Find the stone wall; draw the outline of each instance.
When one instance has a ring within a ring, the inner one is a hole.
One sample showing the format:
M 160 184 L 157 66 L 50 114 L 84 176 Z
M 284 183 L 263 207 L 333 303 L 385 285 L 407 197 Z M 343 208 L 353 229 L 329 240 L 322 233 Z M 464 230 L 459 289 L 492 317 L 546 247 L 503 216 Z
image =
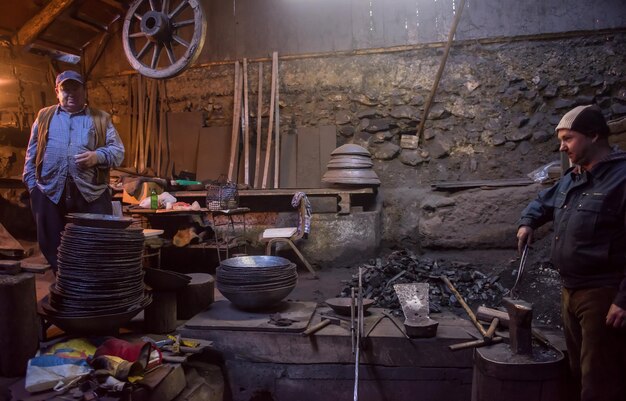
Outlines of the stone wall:
M 501 241 L 514 234 L 514 225 L 519 212 L 536 191 L 535 187 L 503 189 L 485 195 L 484 191 L 476 190 L 461 194 L 431 193 L 428 186 L 434 181 L 521 178 L 534 169 L 560 157 L 553 131 L 561 116 L 575 105 L 595 102 L 601 106 L 609 119 L 626 115 L 626 35 L 620 32 L 526 41 L 491 42 L 462 42 L 452 49 L 421 139 L 417 149 L 401 149 L 401 135 L 415 135 L 443 53 L 442 47 L 429 47 L 399 52 L 284 59 L 280 61 L 280 125 L 283 132 L 305 126 L 336 125 L 338 144 L 351 142 L 367 146 L 375 160 L 375 169 L 382 181 L 383 213 L 383 239 L 392 243 L 407 242 L 424 246 L 510 246 L 512 241 Z M 216 64 L 189 69 L 180 76 L 166 80 L 169 105 L 172 111 L 203 110 L 207 112 L 207 126 L 229 125 L 232 118 L 233 64 Z M 128 76 L 95 78 L 89 91 L 92 101 L 122 117 L 127 111 Z M 257 63 L 249 63 L 250 110 L 256 110 Z M 265 62 L 264 88 L 269 88 L 270 63 Z M 251 112 L 251 126 L 255 126 L 255 112 Z M 462 221 L 452 216 L 463 212 Z M 477 231 L 491 233 L 477 237 Z M 446 224 L 452 224 L 456 229 L 451 231 Z M 469 227 L 464 233 L 460 226 Z

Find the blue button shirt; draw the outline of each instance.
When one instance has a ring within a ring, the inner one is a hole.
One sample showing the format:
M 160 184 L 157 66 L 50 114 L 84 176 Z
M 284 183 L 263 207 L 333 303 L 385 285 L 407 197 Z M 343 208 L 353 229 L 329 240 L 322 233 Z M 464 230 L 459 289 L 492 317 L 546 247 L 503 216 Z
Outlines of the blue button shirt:
M 49 124 L 48 140 L 43 160 L 40 180 L 36 180 L 36 169 L 35 162 L 37 150 L 38 132 L 38 121 L 33 124 L 29 143 L 27 148 L 23 180 L 30 191 L 36 186 L 53 202 L 57 205 L 63 193 L 67 176 L 71 177 L 85 199 L 90 202 L 100 197 L 107 188 L 108 183 L 102 184 L 96 183 L 96 168 L 104 168 L 117 167 L 122 163 L 124 156 L 124 147 L 116 130 L 111 122 L 107 125 L 105 146 L 95 149 L 96 133 L 94 123 L 87 108 L 75 113 L 68 113 L 58 106 Z M 86 169 L 81 169 L 75 164 L 74 156 L 81 153 L 95 150 L 97 154 L 98 166 Z

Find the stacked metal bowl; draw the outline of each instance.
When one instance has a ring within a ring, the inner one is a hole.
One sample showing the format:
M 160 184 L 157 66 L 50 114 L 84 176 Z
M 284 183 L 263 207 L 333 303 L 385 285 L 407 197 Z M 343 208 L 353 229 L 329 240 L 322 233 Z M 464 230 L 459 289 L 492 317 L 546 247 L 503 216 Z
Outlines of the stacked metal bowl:
M 256 255 L 230 258 L 222 261 L 216 272 L 216 284 L 218 289 L 235 307 L 245 310 L 261 310 L 270 308 L 283 300 L 295 287 L 297 283 L 297 273 L 295 264 L 284 258 L 275 256 Z
M 373 168 L 373 163 L 369 151 L 363 147 L 355 144 L 346 144 L 339 147 L 332 152 L 330 160 L 327 165 L 327 171 L 322 178 L 322 182 L 336 184 L 365 185 L 380 185 L 380 180 Z
M 103 219 L 82 215 L 72 223 L 66 224 L 58 251 L 58 269 L 56 281 L 50 288 L 50 294 L 42 305 L 43 311 L 50 321 L 64 330 L 87 332 L 103 332 L 115 330 L 128 321 L 150 303 L 151 299 L 144 291 L 142 262 L 144 238 L 142 229 L 125 228 L 129 223 L 121 220 L 117 223 L 109 217 Z

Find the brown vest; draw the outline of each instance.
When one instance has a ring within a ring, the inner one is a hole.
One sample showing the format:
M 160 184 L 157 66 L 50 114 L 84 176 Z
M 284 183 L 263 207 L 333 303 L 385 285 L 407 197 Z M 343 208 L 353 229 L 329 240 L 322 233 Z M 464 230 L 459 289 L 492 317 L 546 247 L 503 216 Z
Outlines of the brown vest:
M 38 141 L 35 161 L 36 169 L 36 178 L 40 180 L 42 166 L 49 133 L 49 126 L 52 118 L 57 110 L 58 105 L 54 105 L 40 110 L 37 117 L 38 127 Z M 95 145 L 96 149 L 105 146 L 106 142 L 106 132 L 110 119 L 110 115 L 104 111 L 89 107 L 87 107 L 87 112 L 93 119 L 96 135 Z M 109 182 L 109 168 L 96 168 L 96 184 L 105 184 Z

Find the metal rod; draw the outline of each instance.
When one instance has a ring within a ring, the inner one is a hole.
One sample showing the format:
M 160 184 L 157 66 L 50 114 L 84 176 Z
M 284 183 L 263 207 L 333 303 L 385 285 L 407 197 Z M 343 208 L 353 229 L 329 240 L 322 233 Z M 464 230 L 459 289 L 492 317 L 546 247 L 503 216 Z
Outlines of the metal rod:
M 350 305 L 351 317 L 350 323 L 351 322 L 351 333 L 352 351 L 353 356 L 356 352 L 355 347 L 356 344 L 355 339 L 355 290 L 353 286 L 351 289 L 351 301 Z

